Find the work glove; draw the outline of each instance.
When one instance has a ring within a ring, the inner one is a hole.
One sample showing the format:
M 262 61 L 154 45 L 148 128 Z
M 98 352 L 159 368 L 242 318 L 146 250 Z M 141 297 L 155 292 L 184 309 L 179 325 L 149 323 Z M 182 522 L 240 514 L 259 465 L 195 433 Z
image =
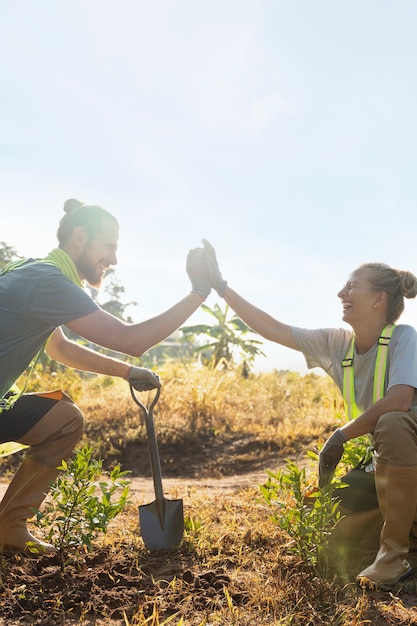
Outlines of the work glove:
M 338 464 L 343 454 L 344 448 L 344 444 L 346 443 L 347 439 L 341 429 L 337 429 L 329 438 L 325 443 L 319 454 L 319 486 L 322 487 L 329 483 Z
M 156 388 L 160 388 L 161 384 L 159 376 L 150 370 L 142 367 L 131 366 L 125 379 L 132 385 L 132 387 L 138 391 L 148 391 Z
M 190 250 L 187 256 L 186 270 L 192 285 L 192 293 L 197 293 L 205 300 L 211 291 L 211 285 L 205 255 L 202 248 L 195 248 Z
M 204 252 L 207 262 L 208 269 L 211 285 L 217 292 L 219 296 L 223 297 L 227 286 L 227 281 L 223 279 L 222 275 L 219 268 L 214 247 L 212 246 L 208 240 L 202 239 L 204 246 Z

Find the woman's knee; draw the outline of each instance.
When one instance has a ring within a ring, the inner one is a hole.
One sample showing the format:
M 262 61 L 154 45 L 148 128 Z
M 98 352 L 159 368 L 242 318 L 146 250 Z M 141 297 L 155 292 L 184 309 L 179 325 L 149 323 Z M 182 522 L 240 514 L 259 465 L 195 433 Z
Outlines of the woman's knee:
M 379 419 L 376 427 L 374 431 L 374 446 L 380 462 L 387 464 L 409 466 L 416 465 L 417 453 L 417 422 L 414 416 L 406 412 L 394 411 L 382 415 Z

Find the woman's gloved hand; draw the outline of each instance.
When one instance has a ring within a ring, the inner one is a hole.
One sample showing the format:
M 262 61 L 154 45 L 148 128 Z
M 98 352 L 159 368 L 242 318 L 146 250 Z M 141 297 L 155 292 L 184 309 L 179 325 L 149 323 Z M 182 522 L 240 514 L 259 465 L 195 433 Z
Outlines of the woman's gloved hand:
M 214 247 L 210 243 L 207 239 L 202 239 L 204 246 L 204 253 L 206 257 L 208 269 L 211 285 L 217 292 L 219 296 L 223 297 L 227 286 L 227 281 L 223 278 L 219 268 Z
M 329 438 L 325 443 L 319 454 L 319 486 L 322 487 L 329 483 L 338 464 L 343 454 L 344 448 L 344 444 L 346 443 L 347 439 L 341 429 L 337 429 Z

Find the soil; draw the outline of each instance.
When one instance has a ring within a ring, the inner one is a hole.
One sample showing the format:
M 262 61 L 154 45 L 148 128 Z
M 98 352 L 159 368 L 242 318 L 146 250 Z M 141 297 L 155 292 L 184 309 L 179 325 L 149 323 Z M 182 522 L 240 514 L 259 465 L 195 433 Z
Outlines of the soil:
M 149 622 L 156 593 L 174 579 L 179 579 L 194 609 L 199 608 L 202 612 L 215 605 L 224 586 L 228 587 L 232 601 L 237 604 L 245 601 L 245 590 L 234 586 L 224 568 L 196 567 L 185 545 L 174 552 L 149 552 L 144 547 L 140 535 L 138 506 L 152 502 L 155 498 L 147 447 L 130 445 L 123 451 L 122 468 L 132 468 L 130 491 L 131 504 L 126 521 L 121 514 L 117 519 L 123 534 L 123 523 L 128 527 L 126 533 L 131 539 L 103 545 L 86 554 L 81 568 L 69 564 L 62 573 L 58 555 L 29 557 L 21 554 L 3 555 L 0 562 L 0 626 L 20 626 L 26 624 L 36 626 L 70 626 L 81 623 L 90 626 L 159 624 L 159 620 Z M 224 446 L 202 463 L 204 443 L 200 450 L 200 466 L 195 461 L 195 451 L 184 449 L 181 454 L 168 447 L 160 446 L 164 493 L 167 499 L 183 499 L 185 510 L 193 493 L 204 493 L 207 501 L 233 501 L 233 495 L 239 491 L 256 487 L 266 479 L 266 469 L 271 467 L 272 452 L 253 464 L 256 471 L 246 472 L 248 463 L 237 454 L 231 454 L 230 446 Z M 178 597 L 159 609 L 166 615 L 175 614 Z M 137 616 L 138 608 L 143 602 L 147 599 L 142 622 Z M 234 451 L 249 449 L 246 443 L 234 442 Z M 0 498 L 9 484 L 3 480 L 0 484 Z M 200 606 L 196 607 L 194 597 L 198 598 Z M 172 623 L 179 624 L 179 618 Z
M 283 463 L 283 453 L 278 442 L 274 441 L 254 438 L 248 435 L 239 438 L 232 436 L 215 437 L 207 435 L 194 439 L 190 442 L 184 442 L 178 441 L 174 444 L 159 443 L 159 448 L 161 468 L 164 479 L 171 478 L 189 478 L 193 479 L 210 478 L 221 478 L 257 473 L 262 474 L 268 469 L 274 469 Z M 124 469 L 129 469 L 133 476 L 150 477 L 151 472 L 148 449 L 146 444 L 137 442 L 131 442 L 121 445 L 116 454 L 112 455 L 105 454 L 109 466 L 119 462 Z M 307 440 L 297 440 L 297 448 L 286 452 L 293 457 L 297 455 L 302 457 L 305 450 L 311 447 L 311 441 Z
M 234 563 L 235 555 L 226 551 L 214 561 L 197 558 L 185 541 L 175 552 L 151 552 L 145 549 L 140 536 L 138 506 L 152 502 L 155 498 L 146 447 L 130 445 L 123 450 L 122 466 L 132 469 L 130 492 L 131 507 L 114 521 L 115 526 L 107 538 L 75 564 L 69 564 L 62 570 L 58 555 L 29 557 L 19 554 L 0 556 L 0 626 L 74 626 L 79 623 L 88 626 L 161 626 L 165 624 L 192 626 L 235 623 L 241 626 L 284 623 L 268 617 L 269 612 L 264 607 L 254 619 L 250 607 L 250 575 L 247 571 L 239 573 L 239 563 Z M 198 449 L 160 447 L 164 492 L 167 499 L 183 499 L 185 512 L 197 496 L 218 518 L 243 506 L 242 502 L 257 498 L 258 488 L 266 479 L 266 471 L 284 466 L 285 459 L 279 457 L 278 451 L 259 444 L 242 440 L 221 444 L 216 451 L 200 442 Z M 376 617 L 362 621 L 358 619 L 348 623 L 384 625 L 417 624 L 416 602 L 417 592 L 412 587 L 393 608 L 388 607 L 378 610 L 375 602 Z M 264 551 L 265 557 L 275 549 L 276 539 L 267 542 L 261 534 L 256 539 L 256 527 L 247 529 L 248 547 Z M 242 617 L 237 621 L 220 617 L 204 622 L 206 616 L 223 611 L 228 602 Z M 325 594 L 321 581 L 311 577 L 311 597 Z M 306 575 L 296 562 L 290 576 L 299 576 L 305 585 Z M 303 620 L 290 622 L 296 624 L 330 624 L 327 620 L 313 621 Z M 0 485 L 0 497 L 4 492 L 8 483 L 3 481 Z M 271 567 L 272 576 L 277 566 L 275 560 Z M 275 575 L 279 586 L 282 574 Z M 187 616 L 184 622 L 180 621 L 182 614 Z M 248 619 L 243 617 L 248 606 Z

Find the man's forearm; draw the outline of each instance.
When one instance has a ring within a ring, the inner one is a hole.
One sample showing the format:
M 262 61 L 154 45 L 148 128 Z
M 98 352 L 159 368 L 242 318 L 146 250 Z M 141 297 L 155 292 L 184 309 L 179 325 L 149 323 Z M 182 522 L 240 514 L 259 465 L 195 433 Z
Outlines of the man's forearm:
M 197 294 L 191 293 L 172 307 L 161 314 L 143 322 L 127 327 L 128 344 L 126 346 L 126 353 L 133 354 L 130 350 L 135 349 L 135 355 L 139 356 L 171 335 L 189 318 L 202 303 L 203 299 Z
M 129 324 L 122 321 L 102 310 L 97 311 L 87 316 L 68 323 L 67 327 L 79 335 L 96 344 L 121 353 L 139 357 L 152 347 L 163 341 L 175 331 L 201 306 L 203 299 L 198 293 L 191 293 L 185 297 L 165 312 L 141 323 Z
M 104 355 L 84 346 L 68 340 L 63 342 L 60 349 L 53 350 L 49 350 L 47 345 L 46 351 L 51 358 L 67 366 L 75 369 L 97 373 L 110 376 L 116 376 L 125 378 L 130 368 L 130 365 L 118 359 Z

